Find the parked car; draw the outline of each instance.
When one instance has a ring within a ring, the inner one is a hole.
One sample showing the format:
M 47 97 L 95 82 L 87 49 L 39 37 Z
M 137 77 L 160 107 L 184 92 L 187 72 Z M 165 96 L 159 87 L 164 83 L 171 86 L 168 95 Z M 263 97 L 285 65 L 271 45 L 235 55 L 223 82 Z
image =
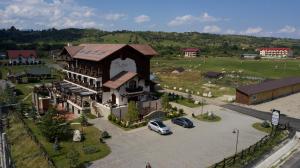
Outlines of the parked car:
M 174 118 L 171 120 L 172 122 L 173 123 L 181 126 L 185 128 L 190 128 L 194 127 L 194 126 L 192 121 L 188 119 L 183 117 L 178 117 L 180 118 Z
M 155 131 L 161 134 L 161 135 L 170 134 L 171 132 L 170 128 L 165 125 L 162 121 L 158 120 L 150 120 L 148 124 L 148 128 L 151 130 Z

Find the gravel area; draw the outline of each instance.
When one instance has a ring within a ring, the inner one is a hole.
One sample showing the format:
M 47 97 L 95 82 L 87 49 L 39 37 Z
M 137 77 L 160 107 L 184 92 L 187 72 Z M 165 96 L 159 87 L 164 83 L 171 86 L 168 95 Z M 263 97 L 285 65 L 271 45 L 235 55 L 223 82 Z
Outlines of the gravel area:
M 107 140 L 107 144 L 111 147 L 112 153 L 108 156 L 100 160 L 93 162 L 89 167 L 106 168 L 116 167 L 121 168 L 126 168 L 130 167 L 135 168 L 145 167 L 147 161 L 150 163 L 152 167 L 161 167 L 166 168 L 183 167 L 196 168 L 207 167 L 233 154 L 235 150 L 235 144 L 236 136 L 232 132 L 233 128 L 238 128 L 240 131 L 238 150 L 241 150 L 253 144 L 265 135 L 265 134 L 254 129 L 251 125 L 260 120 L 213 105 L 208 105 L 204 107 L 205 110 L 212 111 L 216 114 L 222 117 L 221 121 L 214 123 L 205 122 L 193 119 L 190 116 L 192 112 L 199 113 L 201 112 L 201 107 L 196 109 L 186 108 L 187 117 L 191 119 L 194 123 L 195 127 L 191 129 L 186 129 L 173 124 L 169 121 L 165 121 L 165 124 L 171 127 L 173 134 L 167 136 L 163 136 L 151 131 L 146 127 L 140 128 L 126 132 L 118 129 L 116 131 L 114 126 L 111 126 L 110 123 L 102 119 L 97 119 L 93 120 L 93 123 L 103 122 L 99 124 L 94 125 L 100 129 L 104 128 L 112 134 L 112 138 Z
M 269 112 L 270 112 L 270 109 L 274 108 L 280 110 L 281 112 L 281 114 L 283 114 L 289 117 L 296 118 L 300 119 L 300 110 L 299 112 L 300 106 L 300 93 L 296 93 L 288 96 L 273 100 L 273 101 L 263 103 L 261 104 L 248 106 L 251 108 L 262 111 Z

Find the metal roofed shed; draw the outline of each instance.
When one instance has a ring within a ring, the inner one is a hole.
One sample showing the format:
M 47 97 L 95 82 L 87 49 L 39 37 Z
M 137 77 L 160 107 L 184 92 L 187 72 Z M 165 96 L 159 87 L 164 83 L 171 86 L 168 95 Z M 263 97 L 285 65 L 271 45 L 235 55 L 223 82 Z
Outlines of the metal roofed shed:
M 287 78 L 284 78 L 276 80 L 267 81 L 259 84 L 255 84 L 243 86 L 236 88 L 236 102 L 243 104 L 256 104 L 271 100 L 288 95 L 295 93 L 300 92 L 300 77 L 291 77 Z
M 209 71 L 207 72 L 205 72 L 204 75 L 206 78 L 218 78 L 224 75 L 222 74 L 224 73 L 219 72 Z

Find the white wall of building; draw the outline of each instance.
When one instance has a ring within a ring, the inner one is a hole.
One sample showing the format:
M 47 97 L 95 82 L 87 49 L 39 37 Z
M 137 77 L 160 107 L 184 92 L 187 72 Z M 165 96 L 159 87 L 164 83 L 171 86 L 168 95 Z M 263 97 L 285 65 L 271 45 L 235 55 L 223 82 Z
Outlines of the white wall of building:
M 141 86 L 143 87 L 143 91 L 149 92 L 150 90 L 150 86 L 145 86 L 145 80 L 143 79 L 138 80 L 138 77 L 136 77 L 131 80 L 127 82 L 118 89 L 110 89 L 110 92 L 103 92 L 103 95 L 102 100 L 104 104 L 110 100 L 111 100 L 112 96 L 112 94 L 115 94 L 116 98 L 116 104 L 120 106 L 129 104 L 127 98 L 122 96 L 123 95 L 125 95 L 127 93 L 125 89 L 129 87 L 129 82 L 133 80 L 136 81 L 137 85 L 138 86 L 136 87 Z M 140 101 L 144 101 L 148 98 L 145 96 L 141 96 L 140 99 Z
M 117 59 L 116 59 L 111 62 L 110 69 L 110 78 L 112 78 L 116 75 L 123 71 L 133 72 L 137 72 L 137 69 L 135 61 L 133 59 L 127 58 L 123 60 L 119 58 Z

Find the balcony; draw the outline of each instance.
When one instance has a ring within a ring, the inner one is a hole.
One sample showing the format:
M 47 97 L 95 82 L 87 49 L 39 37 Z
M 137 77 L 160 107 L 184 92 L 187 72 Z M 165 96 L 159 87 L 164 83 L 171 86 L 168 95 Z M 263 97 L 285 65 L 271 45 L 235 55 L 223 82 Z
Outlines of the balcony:
M 74 72 L 80 74 L 88 76 L 95 78 L 102 77 L 102 72 L 92 71 L 91 71 L 87 69 L 81 68 L 77 68 L 65 66 L 64 69 L 68 71 Z
M 126 92 L 129 93 L 133 93 L 142 92 L 143 91 L 143 87 L 141 86 L 133 88 L 126 88 Z
M 85 83 L 82 81 L 75 79 L 69 78 L 65 78 L 66 80 L 76 84 L 92 90 L 99 92 L 102 90 L 102 87 L 97 87 L 93 85 L 88 84 L 90 83 Z

